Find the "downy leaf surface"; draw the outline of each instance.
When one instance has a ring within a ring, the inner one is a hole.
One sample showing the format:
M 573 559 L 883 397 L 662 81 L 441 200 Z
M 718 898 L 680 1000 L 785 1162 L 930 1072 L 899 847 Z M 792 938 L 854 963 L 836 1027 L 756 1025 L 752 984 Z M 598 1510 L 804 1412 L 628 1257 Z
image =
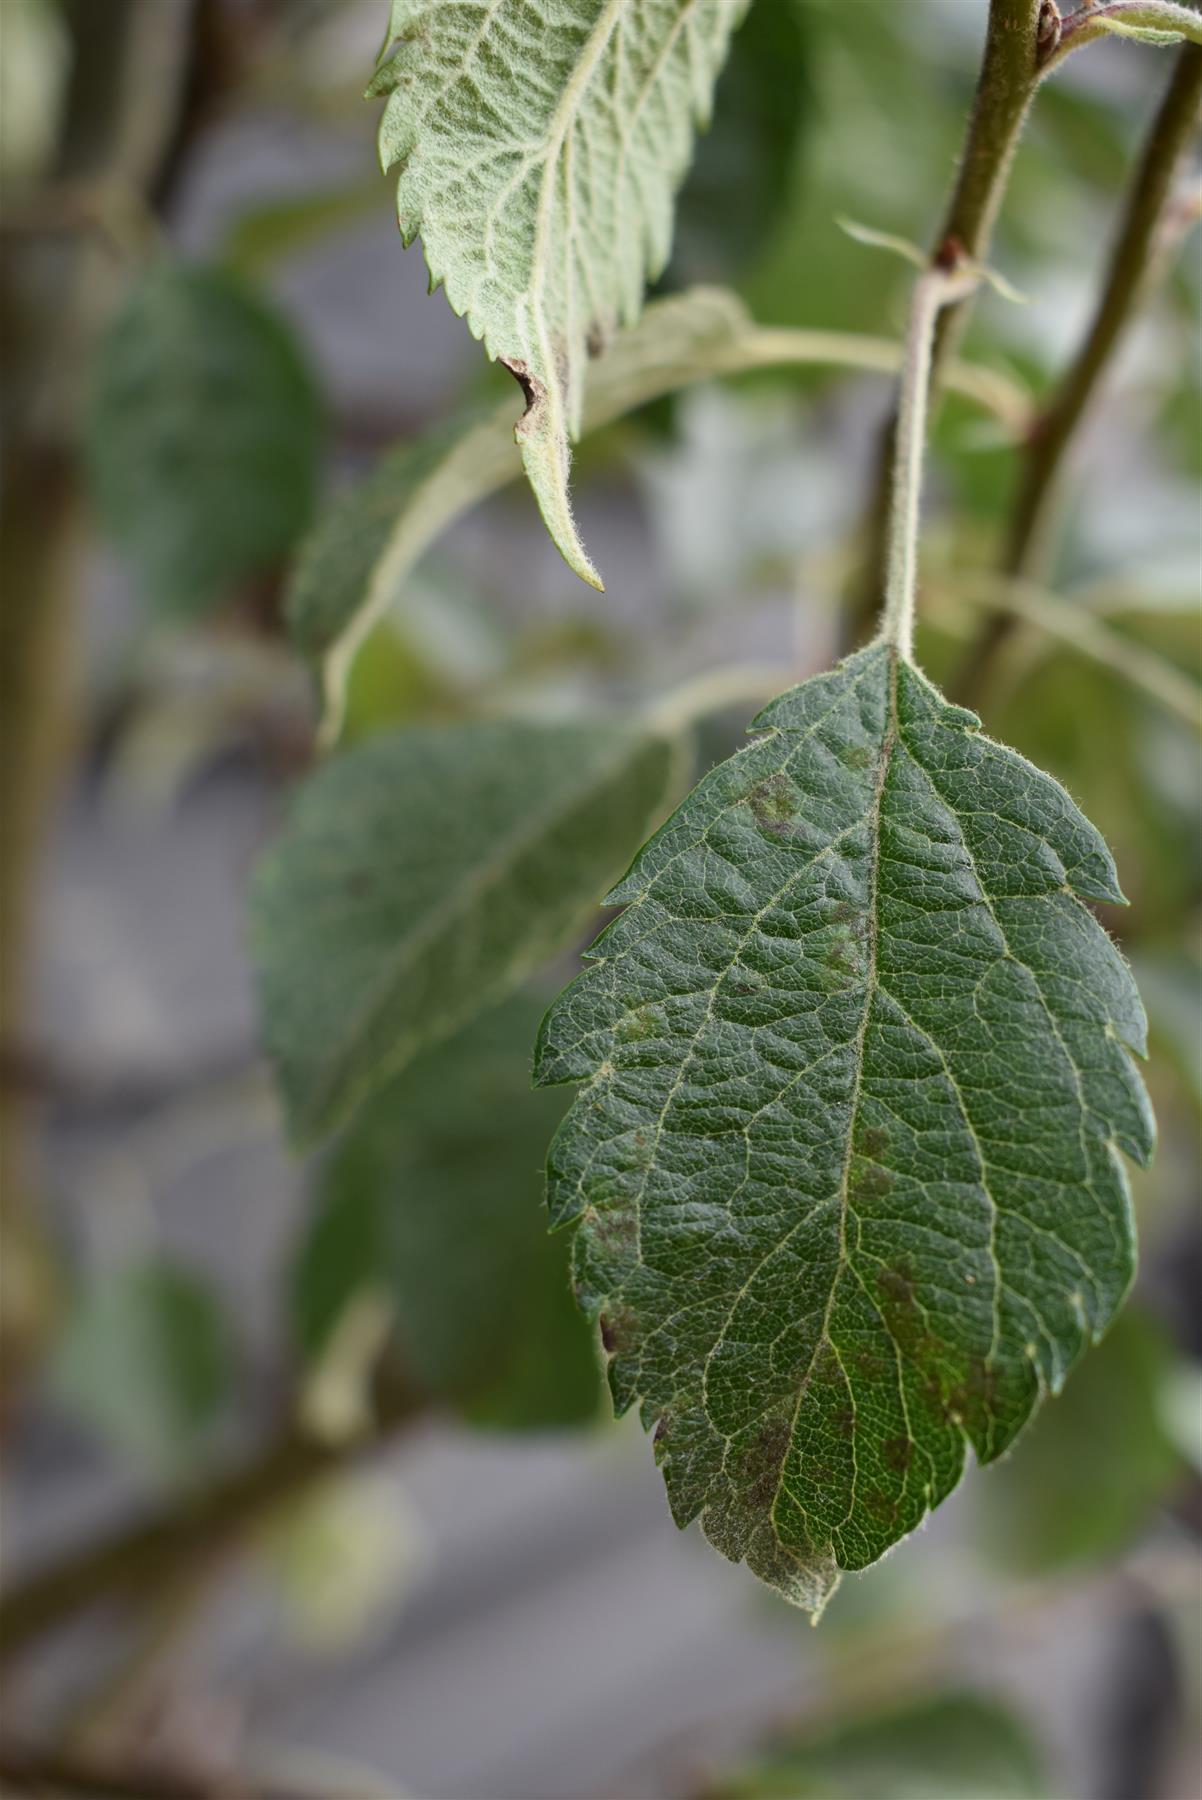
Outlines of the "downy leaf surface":
M 259 973 L 265 1031 L 294 1138 L 310 1142 L 336 1127 L 361 1100 L 415 1055 L 503 996 L 583 928 L 600 890 L 669 802 L 676 756 L 667 738 L 619 720 L 550 724 L 502 720 L 410 730 L 375 739 L 326 763 L 303 785 L 285 831 L 259 865 L 252 898 L 252 946 Z
M 754 722 L 760 736 L 711 773 L 651 840 L 608 900 L 626 909 L 595 944 L 592 964 L 554 1003 L 541 1031 L 535 1073 L 540 1082 L 586 1082 L 549 1152 L 549 1199 L 554 1223 L 572 1224 L 579 1299 L 600 1321 L 616 1406 L 641 1405 L 679 1524 L 698 1517 L 713 1544 L 799 1604 L 819 1610 L 840 1572 L 876 1561 L 957 1484 L 969 1444 L 983 1463 L 1000 1455 L 1115 1312 L 1133 1275 L 1133 1226 L 1120 1149 L 1143 1162 L 1153 1149 L 1152 1116 L 1129 1050 L 1144 1052 L 1145 1018 L 1129 971 L 1085 902 L 1122 900 L 1108 849 L 1055 781 L 991 740 L 886 645 L 875 645 L 777 699 Z
M 521 384 L 527 404 L 516 431 L 525 467 L 550 534 L 573 569 L 594 586 L 602 585 L 577 534 L 568 498 L 569 440 L 580 430 L 587 363 L 617 327 L 638 319 L 647 278 L 662 271 L 670 251 L 673 197 L 689 163 L 695 128 L 707 121 L 714 82 L 747 0 L 509 0 L 449 5 L 445 0 L 392 0 L 388 45 L 369 92 L 389 96 L 379 131 L 380 156 L 385 171 L 399 164 L 397 215 L 405 243 L 421 235 L 433 284 L 443 284 L 452 307 Z

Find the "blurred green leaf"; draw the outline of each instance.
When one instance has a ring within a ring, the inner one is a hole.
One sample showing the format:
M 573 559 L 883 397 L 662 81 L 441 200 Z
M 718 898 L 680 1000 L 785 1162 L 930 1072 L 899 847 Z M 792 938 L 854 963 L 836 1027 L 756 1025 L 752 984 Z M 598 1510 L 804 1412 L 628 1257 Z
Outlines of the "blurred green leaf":
M 1141 950 L 1131 958 L 1149 1016 L 1152 1058 L 1163 1056 L 1173 1064 L 1187 1095 L 1195 1107 L 1202 1110 L 1202 965 L 1197 950 L 1166 947 Z
M 162 1260 L 129 1265 L 84 1291 L 71 1311 L 52 1363 L 52 1384 L 66 1406 L 118 1446 L 150 1466 L 167 1469 L 188 1458 L 218 1414 L 227 1392 L 231 1366 L 225 1324 L 214 1294 L 185 1271 Z
M 1121 1314 L 1099 1347 L 1075 1369 L 1062 1394 L 1050 1400 L 1011 1454 L 977 1490 L 983 1545 L 1004 1567 L 1035 1574 L 1115 1554 L 1135 1535 L 1153 1507 L 1167 1495 L 1182 1473 L 1181 1458 L 1164 1422 L 1163 1407 L 1174 1365 L 1172 1348 L 1147 1313 L 1132 1304 Z
M 753 5 L 737 31 L 716 89 L 712 123 L 698 140 L 695 156 L 677 203 L 677 217 L 669 275 L 674 285 L 703 280 L 738 281 L 770 240 L 781 219 L 793 186 L 800 146 L 810 110 L 805 14 L 799 0 L 775 0 L 775 4 Z
M 547 1140 L 565 1109 L 562 1098 L 531 1090 L 530 1049 L 543 1006 L 525 995 L 473 1023 L 465 1033 L 417 1060 L 362 1110 L 326 1168 L 294 1277 L 294 1311 L 299 1339 L 310 1357 L 319 1356 L 357 1293 L 382 1288 L 392 1298 L 405 1377 L 482 1424 L 518 1429 L 578 1423 L 596 1416 L 602 1387 L 592 1335 L 571 1300 L 566 1239 L 548 1235 L 540 1168 Z
M 348 186 L 278 198 L 243 209 L 226 235 L 221 253 L 226 264 L 247 277 L 260 276 L 275 264 L 324 240 L 331 233 L 345 228 L 374 213 L 380 205 L 381 183 L 377 174 Z
M 330 742 L 340 731 L 348 673 L 360 644 L 397 599 L 412 568 L 439 533 L 463 511 L 517 476 L 521 467 L 513 441 L 511 406 L 473 409 L 387 454 L 365 482 L 345 493 L 327 509 L 299 557 L 288 596 L 287 613 L 291 636 L 302 654 L 321 665 L 325 695 L 324 738 Z M 899 346 L 890 339 L 856 337 L 845 332 L 782 331 L 758 327 L 736 296 L 722 289 L 699 287 L 651 304 L 637 327 L 619 335 L 591 371 L 583 427 L 586 432 L 621 417 L 653 399 L 706 377 L 780 366 L 848 366 L 892 375 L 897 366 Z M 1021 430 L 1030 413 L 1024 391 L 1002 374 L 958 361 L 949 366 L 947 382 L 1002 419 L 1012 431 Z
M 287 611 L 292 638 L 303 655 L 326 664 L 327 734 L 337 730 L 348 669 L 360 643 L 398 595 L 413 566 L 443 528 L 467 508 L 516 477 L 522 465 L 513 438 L 512 402 L 473 406 L 413 442 L 402 444 L 382 458 L 367 480 L 342 496 L 326 511 L 299 558 L 289 592 Z M 653 304 L 635 330 L 621 334 L 592 371 L 585 415 L 585 430 L 618 417 L 643 401 L 705 373 L 753 327 L 737 298 L 720 290 L 700 289 Z
M 291 1130 L 299 1141 L 312 1141 L 341 1124 L 357 1103 L 426 1045 L 439 1040 L 506 993 L 577 933 L 669 799 L 675 760 L 671 743 L 636 725 L 601 719 L 575 724 L 494 721 L 416 729 L 371 740 L 323 765 L 299 790 L 287 829 L 258 867 L 252 904 L 253 947 L 260 978 L 267 1045 L 276 1063 Z
M 966 1692 L 941 1695 L 845 1722 L 834 1728 L 785 1740 L 754 1764 L 710 1790 L 710 1800 L 1052 1800 L 1052 1791 L 1035 1747 L 1018 1717 L 994 1699 Z
M 196 613 L 222 602 L 236 582 L 284 556 L 307 525 L 314 505 L 322 440 L 320 409 L 312 377 L 285 321 L 241 280 L 221 270 L 163 263 L 152 268 L 131 291 L 100 345 L 85 429 L 85 451 L 92 489 L 104 528 L 137 566 L 154 605 L 170 611 Z

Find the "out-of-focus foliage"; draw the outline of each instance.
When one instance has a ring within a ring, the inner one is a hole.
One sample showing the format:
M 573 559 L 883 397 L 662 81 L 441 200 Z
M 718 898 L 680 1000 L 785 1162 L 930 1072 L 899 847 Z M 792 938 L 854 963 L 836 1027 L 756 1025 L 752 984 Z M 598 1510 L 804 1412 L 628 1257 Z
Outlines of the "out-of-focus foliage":
M 1062 1395 L 1049 1402 L 1011 1454 L 980 1488 L 982 1547 L 1008 1568 L 1037 1573 L 1110 1555 L 1124 1548 L 1183 1471 L 1182 1459 L 1166 1424 L 1174 1362 L 1165 1334 L 1134 1304 L 1120 1316 L 1101 1345 L 1085 1358 Z
M 651 730 L 619 720 L 545 725 L 513 720 L 430 728 L 379 737 L 329 762 L 300 791 L 289 826 L 258 871 L 254 904 L 254 949 L 260 977 L 266 1039 L 277 1064 L 292 1132 L 310 1142 L 340 1124 L 354 1106 L 426 1045 L 445 1037 L 491 1001 L 499 1000 L 574 935 L 669 799 L 675 759 L 671 741 Z
M 289 328 L 275 310 L 242 281 L 218 269 L 164 263 L 153 267 L 131 290 L 100 348 L 86 431 L 86 450 L 96 502 L 106 529 L 136 564 L 155 607 L 194 614 L 224 600 L 236 582 L 269 566 L 289 550 L 308 522 L 315 501 L 322 432 L 320 404 L 309 369 Z
M 601 1382 L 592 1333 L 571 1301 L 566 1240 L 546 1233 L 539 1168 L 547 1140 L 564 1111 L 564 1098 L 531 1090 L 530 1047 L 543 1006 L 538 997 L 512 1000 L 414 1063 L 361 1110 L 327 1165 L 294 1278 L 294 1309 L 300 1341 L 310 1357 L 319 1356 L 357 1295 L 378 1288 L 392 1306 L 401 1365 L 424 1392 L 478 1423 L 519 1429 L 583 1423 L 597 1417 Z
M 4 0 L 1 113 L 6 262 L 40 258 L 22 301 L 50 316 L 77 230 L 106 271 L 87 291 L 98 316 L 110 283 L 131 298 L 95 347 L 89 458 L 103 522 L 137 567 L 160 622 L 159 653 L 106 641 L 102 702 L 80 704 L 80 742 L 97 749 L 112 815 L 167 818 L 230 746 L 267 781 L 308 762 L 313 724 L 305 677 L 279 631 L 279 565 L 310 521 L 320 440 L 313 384 L 261 280 L 320 271 L 327 297 L 380 279 L 354 223 L 389 205 L 373 163 L 361 76 L 383 1 L 302 0 L 224 9 L 243 73 L 200 124 L 179 105 L 184 189 L 228 124 L 251 145 L 228 223 L 206 238 L 210 214 L 178 189 L 143 241 L 122 197 L 89 191 L 89 119 L 63 113 L 68 23 L 93 6 Z M 778 370 L 645 408 L 592 438 L 576 461 L 575 500 L 617 576 L 604 601 L 536 560 L 528 497 L 493 502 L 414 576 L 414 563 L 453 515 L 515 471 L 514 396 L 481 385 L 472 356 L 433 419 L 484 420 L 493 450 L 459 465 L 457 494 L 417 477 L 426 421 L 390 358 L 379 359 L 379 413 L 395 406 L 413 439 L 360 480 L 380 418 L 359 418 L 333 367 L 331 486 L 352 485 L 324 511 L 292 578 L 296 642 L 315 665 L 373 603 L 362 655 L 337 670 L 335 701 L 349 680 L 345 741 L 398 743 L 419 721 L 589 714 L 634 692 L 654 697 L 689 673 L 769 656 L 792 678 L 815 668 L 839 636 L 842 586 L 857 562 L 873 440 L 890 401 L 882 374 Z M 310 1210 L 289 1219 L 287 1329 L 266 1341 L 272 1274 L 258 1265 L 258 1189 L 242 1194 L 237 1253 L 256 1280 L 254 1331 L 227 1328 L 217 1280 L 145 1243 L 136 1262 L 68 1289 L 64 1331 L 42 1389 L 118 1462 L 205 1479 L 217 1423 L 262 1424 L 264 1394 L 306 1425 L 343 1422 L 349 1438 L 371 1423 L 367 1358 L 384 1350 L 421 1397 L 489 1428 L 591 1422 L 597 1389 L 590 1343 L 568 1300 L 563 1240 L 542 1236 L 538 1166 L 560 1102 L 526 1089 L 533 999 L 514 1001 L 393 1075 L 342 1127 Z M 1061 1596 L 1096 1595 L 1109 1623 L 1135 1593 L 1172 1621 L 1188 1692 L 1200 1687 L 1192 1590 L 1162 1605 L 1150 1570 L 1183 1546 L 1197 1500 L 1182 1471 L 1197 1450 L 1198 1380 L 1180 1288 L 1194 1242 L 1202 1000 L 1195 937 L 1201 872 L 1195 739 L 1125 677 L 1025 625 L 982 707 L 987 729 L 1056 773 L 1114 846 L 1131 908 L 1105 911 L 1148 1005 L 1161 1153 L 1135 1187 L 1144 1265 L 1132 1308 L 1003 1465 L 967 1482 L 937 1524 L 838 1595 L 820 1633 L 804 1632 L 804 1681 L 856 1689 L 862 1656 L 897 1637 L 900 1670 L 920 1618 L 928 1648 L 944 1622 L 986 1662 L 1011 1600 L 1036 1607 L 1033 1641 L 1059 1642 Z M 693 345 L 663 301 L 588 372 L 587 424 L 599 424 L 715 366 L 749 322 L 897 335 L 908 275 L 838 231 L 840 214 L 925 242 L 938 224 L 973 82 L 986 1 L 753 0 L 684 195 L 669 282 L 712 279 L 743 296 L 705 296 Z M 1197 241 L 1124 346 L 1069 467 L 1052 590 L 1196 679 L 1199 672 L 1197 477 L 1202 464 Z M 1134 153 L 1172 54 L 1117 42 L 1088 52 L 1042 90 L 1014 171 L 992 259 L 1030 298 L 1025 308 L 982 295 L 965 354 L 1046 394 L 1080 338 Z M 722 1793 L 965 1800 L 1070 1793 L 1060 1768 L 1043 1778 L 1004 1712 L 953 1690 L 940 1700 L 775 1739 Z M 921 653 L 949 682 L 982 615 L 962 599 L 960 578 L 993 568 L 1014 484 L 1016 449 L 953 392 L 940 409 L 926 509 Z M 333 1648 L 401 1604 L 416 1551 L 337 1476 L 261 1539 L 290 1630 Z M 399 750 L 387 804 L 361 841 L 330 766 L 331 885 L 444 849 L 445 795 L 426 805 Z M 279 941 L 280 983 L 300 1002 L 330 983 L 331 1013 L 304 1011 L 306 1039 L 335 1050 L 329 1021 L 377 998 L 365 973 L 348 997 L 318 920 L 302 945 Z M 305 142 L 282 194 L 255 133 L 267 115 Z M 573 930 L 640 835 L 639 820 L 576 894 Z M 396 920 L 358 913 L 346 939 L 362 969 Z M 749 707 L 706 726 L 707 759 L 728 755 Z M 309 192 L 305 156 L 332 123 L 338 156 Z M 221 271 L 174 263 L 178 245 L 204 241 Z M 256 615 L 210 616 L 252 583 Z M 55 174 L 67 128 L 76 135 L 70 189 Z M 139 243 L 107 241 L 109 200 Z M 103 1225 L 109 1198 L 99 1186 L 79 1203 Z M 190 1136 L 167 1099 L 162 1139 Z M 189 1242 L 211 1229 L 195 1208 Z
M 83 1290 L 69 1314 L 52 1370 L 55 1390 L 64 1403 L 114 1445 L 153 1469 L 171 1471 L 195 1456 L 229 1392 L 233 1371 L 226 1325 L 214 1294 L 182 1267 L 158 1260 L 130 1264 Z
M 731 271 L 750 270 L 770 240 L 792 191 L 812 105 L 808 85 L 806 9 L 796 0 L 775 0 L 774 4 L 753 4 L 737 31 L 716 88 L 712 121 L 699 139 L 691 167 L 678 199 L 669 278 L 674 284 L 730 278 Z
M 1053 1792 L 1036 1749 L 1021 1722 L 998 1702 L 976 1694 L 952 1692 L 849 1720 L 832 1729 L 822 1729 L 775 1744 L 761 1761 L 710 1790 L 709 1800 L 1053 1800 Z
M 4 47 L 0 62 L 0 172 L 10 193 L 41 172 L 49 160 L 57 134 L 64 79 L 69 57 L 69 47 L 54 0 L 6 0 L 3 25 Z

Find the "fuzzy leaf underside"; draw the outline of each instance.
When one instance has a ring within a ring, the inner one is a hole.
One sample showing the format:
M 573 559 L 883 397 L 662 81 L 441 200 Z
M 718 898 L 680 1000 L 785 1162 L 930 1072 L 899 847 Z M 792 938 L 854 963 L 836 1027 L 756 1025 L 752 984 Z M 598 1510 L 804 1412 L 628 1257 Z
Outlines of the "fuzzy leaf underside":
M 474 406 L 417 440 L 404 442 L 385 456 L 365 481 L 341 494 L 327 509 L 302 550 L 290 583 L 286 613 L 292 639 L 300 653 L 323 665 L 328 708 L 337 725 L 348 668 L 361 641 L 398 594 L 417 560 L 455 516 L 521 472 L 513 441 L 511 405 L 507 400 L 501 408 Z M 635 329 L 621 334 L 592 373 L 585 408 L 585 429 L 602 426 L 647 400 L 722 368 L 754 332 L 754 324 L 739 298 L 720 288 L 699 287 L 651 304 Z
M 887 647 L 874 646 L 774 701 L 754 723 L 763 734 L 711 773 L 650 841 L 609 900 L 626 906 L 544 1020 L 535 1067 L 539 1082 L 585 1082 L 549 1152 L 549 1203 L 555 1224 L 576 1223 L 574 1258 L 580 1304 L 600 1321 L 616 1406 L 640 1404 L 679 1524 L 699 1516 L 710 1541 L 800 1605 L 819 1610 L 839 1574 L 875 1561 L 957 1485 L 969 1443 L 982 1463 L 997 1457 L 1116 1312 L 1134 1271 L 1134 1234 L 1120 1149 L 1143 1163 L 1153 1150 L 1152 1115 L 1129 1049 L 1144 1054 L 1145 1019 L 1129 970 L 1084 901 L 1121 901 L 1108 849 L 1056 782 L 996 743 Z
M 516 432 L 527 473 L 550 534 L 573 570 L 597 587 L 601 584 L 576 531 L 568 497 L 569 443 L 581 426 L 586 364 L 619 325 L 632 325 L 640 314 L 646 281 L 665 266 L 671 243 L 673 197 L 689 162 L 695 129 L 707 121 L 714 83 L 746 0 L 393 0 L 388 45 L 370 92 L 389 95 L 378 137 L 384 170 L 399 166 L 397 217 L 407 245 L 420 233 L 432 279 L 488 350 L 515 373 L 528 402 Z

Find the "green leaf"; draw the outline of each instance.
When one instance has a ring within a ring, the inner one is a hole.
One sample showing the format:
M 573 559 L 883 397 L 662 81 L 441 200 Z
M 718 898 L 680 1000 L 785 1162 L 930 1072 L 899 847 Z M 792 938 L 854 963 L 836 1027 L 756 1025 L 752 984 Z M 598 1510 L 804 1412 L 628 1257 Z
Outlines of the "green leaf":
M 576 1222 L 575 1259 L 581 1302 L 600 1320 L 617 1407 L 640 1402 L 680 1525 L 698 1516 L 712 1543 L 798 1603 L 818 1610 L 843 1569 L 864 1568 L 914 1527 L 959 1481 L 969 1443 L 982 1462 L 996 1458 L 1114 1314 L 1131 1279 L 1134 1251 L 1129 1195 L 1117 1148 L 1146 1161 L 1154 1142 L 1150 1107 L 1125 1045 L 1143 1052 L 1145 1018 L 1127 967 L 1083 902 L 1121 899 L 1109 851 L 1054 780 L 986 738 L 889 647 L 876 645 L 778 699 L 755 722 L 763 735 L 709 775 L 644 849 L 609 901 L 627 906 L 544 1021 L 535 1070 L 540 1082 L 587 1081 L 549 1153 L 549 1201 L 556 1224 Z
M 595 587 L 602 585 L 578 537 L 568 498 L 569 440 L 581 430 L 586 364 L 620 325 L 633 325 L 641 310 L 646 279 L 664 269 L 671 242 L 673 196 L 690 160 L 695 126 L 707 123 L 713 84 L 747 0 L 558 0 L 553 12 L 525 4 L 447 5 L 444 0 L 393 0 L 387 49 L 369 92 L 389 95 L 379 130 L 383 168 L 399 165 L 398 220 L 407 245 L 420 233 L 432 278 L 490 353 L 516 375 L 528 402 L 516 432 L 525 467 L 551 536 L 572 568 Z
M 1099 29 L 1108 34 L 1120 36 L 1157 47 L 1171 47 L 1184 41 L 1183 33 L 1177 29 L 1128 23 L 1120 17 L 1103 17 L 1098 20 Z M 1202 26 L 1195 40 L 1202 41 Z
M 521 468 L 512 433 L 512 410 L 508 402 L 497 408 L 472 407 L 417 440 L 401 444 L 384 456 L 367 480 L 340 496 L 325 512 L 298 559 L 287 601 L 288 626 L 299 651 L 322 667 L 326 705 L 324 736 L 332 740 L 339 730 L 349 669 L 360 645 L 396 598 L 421 555 L 455 517 L 517 476 Z M 651 304 L 637 327 L 621 334 L 592 370 L 585 405 L 585 430 L 599 428 L 657 397 L 710 376 L 788 365 L 844 366 L 893 373 L 899 362 L 899 347 L 890 340 L 835 332 L 780 331 L 757 327 L 738 297 L 722 289 L 699 287 Z M 1023 391 L 994 372 L 955 361 L 948 370 L 948 385 L 1002 417 L 1017 433 L 1030 411 Z
M 341 187 L 277 197 L 242 209 L 226 233 L 222 247 L 223 262 L 248 277 L 258 277 L 293 256 L 300 254 L 376 211 L 380 196 L 379 176 Z
M 288 327 L 252 290 L 227 272 L 164 263 L 152 269 L 130 294 L 102 341 L 85 429 L 85 448 L 93 493 L 106 529 L 139 569 L 153 603 L 168 610 L 196 612 L 223 601 L 234 583 L 285 555 L 307 525 L 314 507 L 322 436 L 319 405 L 311 376 Z
M 528 1048 L 541 1008 L 529 998 L 519 996 L 413 1064 L 362 1109 L 326 1170 L 295 1275 L 295 1312 L 300 1338 L 310 1355 L 319 1354 L 356 1295 L 372 1289 L 385 1291 L 393 1306 L 405 1375 L 431 1396 L 487 1426 L 524 1429 L 580 1423 L 597 1417 L 601 1381 L 591 1333 L 571 1301 L 566 1240 L 547 1236 L 537 1167 L 548 1136 L 564 1110 L 560 1097 L 531 1091 Z
M 116 1444 L 154 1468 L 169 1469 L 188 1457 L 221 1408 L 229 1382 L 229 1354 L 225 1324 L 214 1295 L 185 1271 L 164 1261 L 135 1264 L 103 1279 L 82 1294 L 70 1314 L 53 1360 L 52 1385 L 65 1404 Z
M 335 728 L 349 665 L 366 634 L 387 609 L 425 549 L 457 515 L 518 475 L 521 464 L 513 440 L 511 404 L 498 406 L 471 407 L 414 442 L 403 443 L 383 457 L 370 476 L 329 507 L 298 560 L 287 603 L 288 626 L 300 652 L 313 660 L 326 659 L 326 697 Z M 620 336 L 594 371 L 586 405 L 586 429 L 598 427 L 674 386 L 710 373 L 755 328 L 738 298 L 721 290 L 702 288 L 653 304 L 635 330 Z
M 1125 1312 L 1094 1356 L 1088 1358 L 1063 1395 L 1052 1401 L 983 1488 L 982 1540 L 991 1554 L 1007 1567 L 1034 1574 L 1110 1556 L 1128 1544 L 1154 1508 L 1181 1479 L 1184 1464 L 1161 1416 L 1174 1365 L 1170 1346 L 1155 1322 L 1134 1307 Z
M 809 92 L 808 24 L 799 0 L 776 0 L 776 4 L 752 5 L 734 37 L 729 57 L 716 86 L 713 123 L 698 142 L 693 165 L 680 192 L 669 276 L 674 282 L 723 279 L 737 282 L 764 249 L 783 216 L 797 170 L 798 151 L 812 110 Z
M 438 1041 L 506 993 L 583 928 L 603 884 L 623 863 L 669 797 L 675 758 L 669 741 L 637 726 L 597 719 L 575 725 L 496 721 L 417 729 L 373 740 L 321 767 L 299 790 L 289 826 L 258 868 L 252 903 L 253 950 L 259 968 L 267 1045 L 276 1061 L 291 1130 L 306 1142 L 337 1127 L 358 1102 L 427 1044 Z
M 757 1763 L 710 1791 L 710 1800 L 1050 1800 L 1052 1790 L 1027 1731 L 1011 1712 L 991 1699 L 965 1691 L 926 1698 L 895 1709 L 850 1720 L 828 1730 L 784 1740 Z

